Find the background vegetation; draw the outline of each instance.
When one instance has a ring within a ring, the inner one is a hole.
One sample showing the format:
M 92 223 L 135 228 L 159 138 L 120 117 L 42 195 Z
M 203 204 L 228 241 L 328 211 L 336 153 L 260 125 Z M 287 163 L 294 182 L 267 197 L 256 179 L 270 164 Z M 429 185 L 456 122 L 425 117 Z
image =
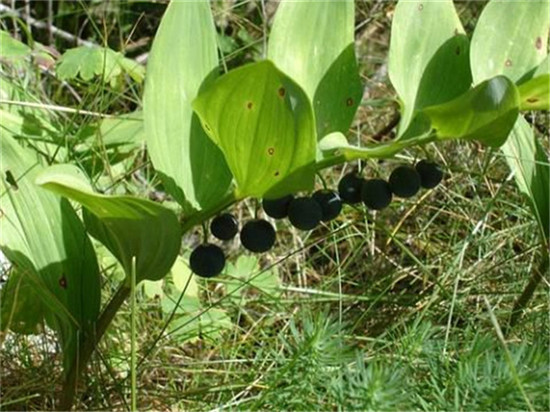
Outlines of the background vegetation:
M 536 225 L 525 202 L 515 186 L 502 153 L 476 144 L 454 141 L 416 151 L 405 151 L 397 159 L 358 165 L 386 177 L 397 164 L 428 155 L 444 166 L 445 183 L 411 200 L 393 202 L 386 211 L 376 214 L 348 206 L 338 219 L 306 235 L 281 222 L 276 249 L 258 259 L 231 243 L 225 276 L 208 281 L 191 278 L 184 255 L 164 282 L 144 282 L 138 300 L 139 409 L 207 410 L 219 408 L 262 410 L 549 410 L 549 309 L 547 272 L 521 320 L 513 329 L 506 329 L 512 308 L 533 273 L 544 269 Z M 42 151 L 40 140 L 55 137 L 59 150 L 41 152 L 47 161 L 73 161 L 95 177 L 96 188 L 107 193 L 128 193 L 151 198 L 178 209 L 163 190 L 148 161 L 139 114 L 147 55 L 166 5 L 165 1 L 11 1 L 0 9 L 0 28 L 32 49 L 15 51 L 2 36 L 1 109 L 14 108 L 13 100 L 32 102 L 15 108 L 26 119 L 20 126 L 20 139 Z M 356 46 L 365 92 L 350 137 L 358 142 L 391 138 L 397 111 L 386 66 L 393 1 L 360 1 L 356 3 Z M 47 328 L 44 335 L 2 335 L 0 407 L 6 410 L 51 409 L 59 387 L 60 353 Z M 75 409 L 129 410 L 130 307 L 126 305 L 103 339 L 87 373 Z M 225 0 L 212 3 L 225 70 L 261 58 L 276 2 Z M 61 55 L 79 42 L 106 46 L 132 60 L 111 78 L 87 72 L 83 56 Z M 101 255 L 104 303 L 124 275 L 106 250 Z M 466 30 L 470 32 L 485 2 L 456 3 Z M 548 112 L 527 115 L 547 147 Z M 327 185 L 335 187 L 340 177 L 356 164 L 323 173 Z M 255 201 L 248 201 L 233 209 L 241 221 L 254 214 Z M 201 240 L 199 229 L 182 240 L 186 254 Z M 130 113 L 138 121 L 121 123 L 113 117 Z M 1 276 L 12 273 L 6 266 Z

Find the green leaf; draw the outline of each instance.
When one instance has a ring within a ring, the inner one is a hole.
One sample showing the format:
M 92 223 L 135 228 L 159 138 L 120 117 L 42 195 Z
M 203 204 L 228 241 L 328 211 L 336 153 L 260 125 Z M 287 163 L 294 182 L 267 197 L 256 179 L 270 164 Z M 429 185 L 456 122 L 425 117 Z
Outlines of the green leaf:
M 3 30 L 0 30 L 0 60 L 5 61 L 9 61 L 17 63 L 23 60 L 31 55 L 32 49 L 25 44 L 15 39 L 7 32 Z
M 301 190 L 311 190 L 314 178 L 313 166 L 316 154 L 315 126 L 312 109 L 309 100 L 301 88 L 268 60 L 244 66 L 225 74 L 202 92 L 194 102 L 193 106 L 200 118 L 204 129 L 223 152 L 237 185 L 237 197 L 253 196 L 258 197 L 276 197 Z
M 522 1 L 491 0 L 485 7 L 477 22 L 472 38 L 471 53 L 472 72 L 475 84 L 497 75 L 505 75 L 516 83 L 526 77 L 530 77 L 537 67 L 547 55 L 548 37 L 548 32 L 550 25 L 550 12 L 548 0 Z
M 423 113 L 429 117 L 432 126 L 435 130 L 439 139 L 459 138 L 464 139 L 476 139 L 492 147 L 497 147 L 503 144 L 514 125 L 519 113 L 519 94 L 513 82 L 503 76 L 498 76 L 483 82 L 463 95 L 449 102 L 424 109 Z
M 0 128 L 0 151 L 2 155 L 1 170 L 2 182 L 0 220 L 0 248 L 5 255 L 32 286 L 44 305 L 49 310 L 42 312 L 51 328 L 59 332 L 64 354 L 64 365 L 70 365 L 78 348 L 78 336 L 91 334 L 99 312 L 100 296 L 99 271 L 97 260 L 90 241 L 79 218 L 67 200 L 58 197 L 36 186 L 34 180 L 43 168 L 39 163 L 34 152 L 23 148 L 7 133 Z
M 303 88 L 313 105 L 316 121 L 318 139 L 335 130 L 346 134 L 362 97 L 362 89 L 354 49 L 354 0 L 348 0 L 333 2 L 326 1 L 312 2 L 302 2 L 283 0 L 278 6 L 269 40 L 268 56 L 281 70 L 295 81 Z
M 547 245 L 550 237 L 550 180 L 549 175 L 550 167 L 548 156 L 540 143 L 536 138 L 530 126 L 523 118 L 519 118 L 510 136 L 501 149 L 504 154 L 509 165 L 515 176 L 516 182 L 521 192 L 526 196 Z
M 80 203 L 86 208 L 83 213 L 87 229 L 91 235 L 104 244 L 120 262 L 124 268 L 128 280 L 131 274 L 132 258 L 136 257 L 136 280 L 158 280 L 167 274 L 178 255 L 181 239 L 181 232 L 177 216 L 170 210 L 154 202 L 129 196 L 110 196 L 94 193 L 80 170 L 73 165 L 55 165 L 44 170 L 36 179 L 37 184 Z
M 153 164 L 163 181 L 165 188 L 186 209 L 205 209 L 215 205 L 228 190 L 231 180 L 231 176 L 222 153 L 205 134 L 192 110 L 191 103 L 198 93 L 202 85 L 208 83 L 216 74 L 218 63 L 215 29 L 208 0 L 188 2 L 171 2 L 168 6 L 157 33 L 148 62 L 144 101 L 144 115 L 147 145 Z
M 229 329 L 233 328 L 233 324 L 227 312 L 221 309 L 212 308 L 199 315 L 200 312 L 196 313 L 191 313 L 176 317 L 170 324 L 169 333 L 174 339 L 180 342 L 192 342 L 200 339 L 215 343 L 219 343 L 219 339 L 225 329 Z
M 526 82 L 519 85 L 518 89 L 520 96 L 520 110 L 550 110 L 550 74 L 544 74 L 531 79 Z
M 116 84 L 117 79 L 123 72 L 127 72 L 133 79 L 139 82 L 143 81 L 144 73 L 144 68 L 136 62 L 126 58 L 120 53 L 107 48 L 98 47 L 80 46 L 66 51 L 61 57 L 56 68 L 57 76 L 62 80 L 75 79 L 79 76 L 82 80 L 91 81 L 95 76 L 100 77 L 103 81 L 112 85 Z
M 418 105 L 424 107 L 429 104 L 443 103 L 465 92 L 470 86 L 471 81 L 468 70 L 467 39 L 463 36 L 464 30 L 451 0 L 423 0 L 405 1 L 401 0 L 396 6 L 392 23 L 388 68 L 390 79 L 401 100 L 402 119 L 399 128 L 399 136 L 404 134 L 413 118 Z

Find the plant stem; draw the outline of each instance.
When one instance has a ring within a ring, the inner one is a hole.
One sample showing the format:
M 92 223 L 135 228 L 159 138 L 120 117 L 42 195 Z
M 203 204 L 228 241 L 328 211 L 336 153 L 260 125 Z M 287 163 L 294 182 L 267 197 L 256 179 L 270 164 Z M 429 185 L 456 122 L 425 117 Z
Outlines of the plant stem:
M 131 399 L 132 411 L 137 411 L 136 369 L 136 341 L 137 337 L 136 332 L 136 313 L 137 309 L 136 304 L 136 260 L 135 255 L 132 259 L 131 288 Z
M 543 278 L 543 274 L 548 272 L 549 266 L 549 258 L 548 254 L 544 253 L 545 248 L 543 248 L 543 257 L 538 268 L 535 269 L 532 274 L 527 285 L 514 305 L 506 332 L 508 333 L 516 324 L 521 317 L 528 303 L 534 294 L 536 288 Z
M 87 336 L 83 338 L 80 347 L 80 351 L 77 355 L 74 363 L 69 370 L 65 379 L 59 401 L 58 410 L 63 411 L 68 411 L 72 409 L 73 402 L 79 377 L 87 364 L 95 348 L 120 307 L 130 292 L 130 286 L 123 281 L 101 314 L 97 322 L 95 334 Z

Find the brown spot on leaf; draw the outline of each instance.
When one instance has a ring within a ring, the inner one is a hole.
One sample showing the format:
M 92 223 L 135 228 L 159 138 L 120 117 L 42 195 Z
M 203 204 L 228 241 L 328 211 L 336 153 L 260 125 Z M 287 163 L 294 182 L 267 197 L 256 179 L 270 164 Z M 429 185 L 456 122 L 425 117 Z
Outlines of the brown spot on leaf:
M 512 65 L 512 61 L 509 59 L 508 58 L 505 62 L 505 66 L 507 67 L 511 67 Z
M 278 90 L 278 94 L 280 97 L 284 97 L 286 93 L 286 91 L 284 87 L 280 87 Z
M 526 101 L 529 103 L 535 103 L 539 101 L 539 99 L 537 98 L 528 98 Z
M 455 50 L 455 53 L 456 55 L 460 55 L 461 51 L 460 47 L 458 45 Z
M 422 3 L 421 2 L 418 6 L 418 10 L 421 11 L 422 11 L 424 7 Z
M 59 285 L 64 289 L 68 288 L 67 287 L 67 280 L 65 276 L 65 274 L 63 274 L 61 278 L 59 280 Z
M 273 147 L 269 147 L 267 150 L 268 155 L 272 156 L 272 154 L 273 156 L 275 152 L 275 148 Z
M 210 131 L 211 130 L 209 125 L 205 123 L 204 126 L 204 127 L 206 131 Z
M 6 170 L 5 174 L 5 178 L 6 182 L 10 185 L 13 190 L 18 190 L 19 188 L 16 180 L 10 170 Z
M 459 35 L 459 31 L 458 28 L 455 28 L 454 31 L 454 35 L 457 36 Z
M 253 107 L 253 102 L 249 101 L 247 104 L 247 108 L 250 109 L 254 108 Z
M 535 42 L 535 45 L 536 49 L 541 50 L 542 48 L 542 39 L 539 35 L 539 38 L 538 36 Z
M 277 177 L 281 174 L 280 173 L 279 171 L 275 171 L 274 176 Z
M 354 102 L 353 98 L 350 97 L 346 100 L 346 104 L 348 107 L 353 106 Z

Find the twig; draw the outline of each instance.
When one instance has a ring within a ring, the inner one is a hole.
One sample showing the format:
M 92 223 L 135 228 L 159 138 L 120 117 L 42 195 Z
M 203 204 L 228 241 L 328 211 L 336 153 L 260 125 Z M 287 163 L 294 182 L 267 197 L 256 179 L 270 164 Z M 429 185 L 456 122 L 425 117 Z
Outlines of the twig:
M 88 47 L 97 46 L 95 43 L 82 39 L 68 32 L 49 24 L 49 22 L 42 22 L 37 20 L 30 16 L 24 17 L 28 24 L 38 29 L 42 29 L 49 30 L 50 33 L 64 40 L 75 43 L 79 46 L 83 45 Z M 0 12 L 5 12 L 21 18 L 22 17 L 21 13 L 16 10 L 15 9 L 0 3 Z
M 103 118 L 115 118 L 116 116 L 101 113 L 78 109 L 55 105 L 22 101 L 16 101 L 0 99 L 0 105 L 4 104 L 9 105 L 14 105 L 27 107 L 31 107 L 41 109 L 74 114 L 86 115 Z

